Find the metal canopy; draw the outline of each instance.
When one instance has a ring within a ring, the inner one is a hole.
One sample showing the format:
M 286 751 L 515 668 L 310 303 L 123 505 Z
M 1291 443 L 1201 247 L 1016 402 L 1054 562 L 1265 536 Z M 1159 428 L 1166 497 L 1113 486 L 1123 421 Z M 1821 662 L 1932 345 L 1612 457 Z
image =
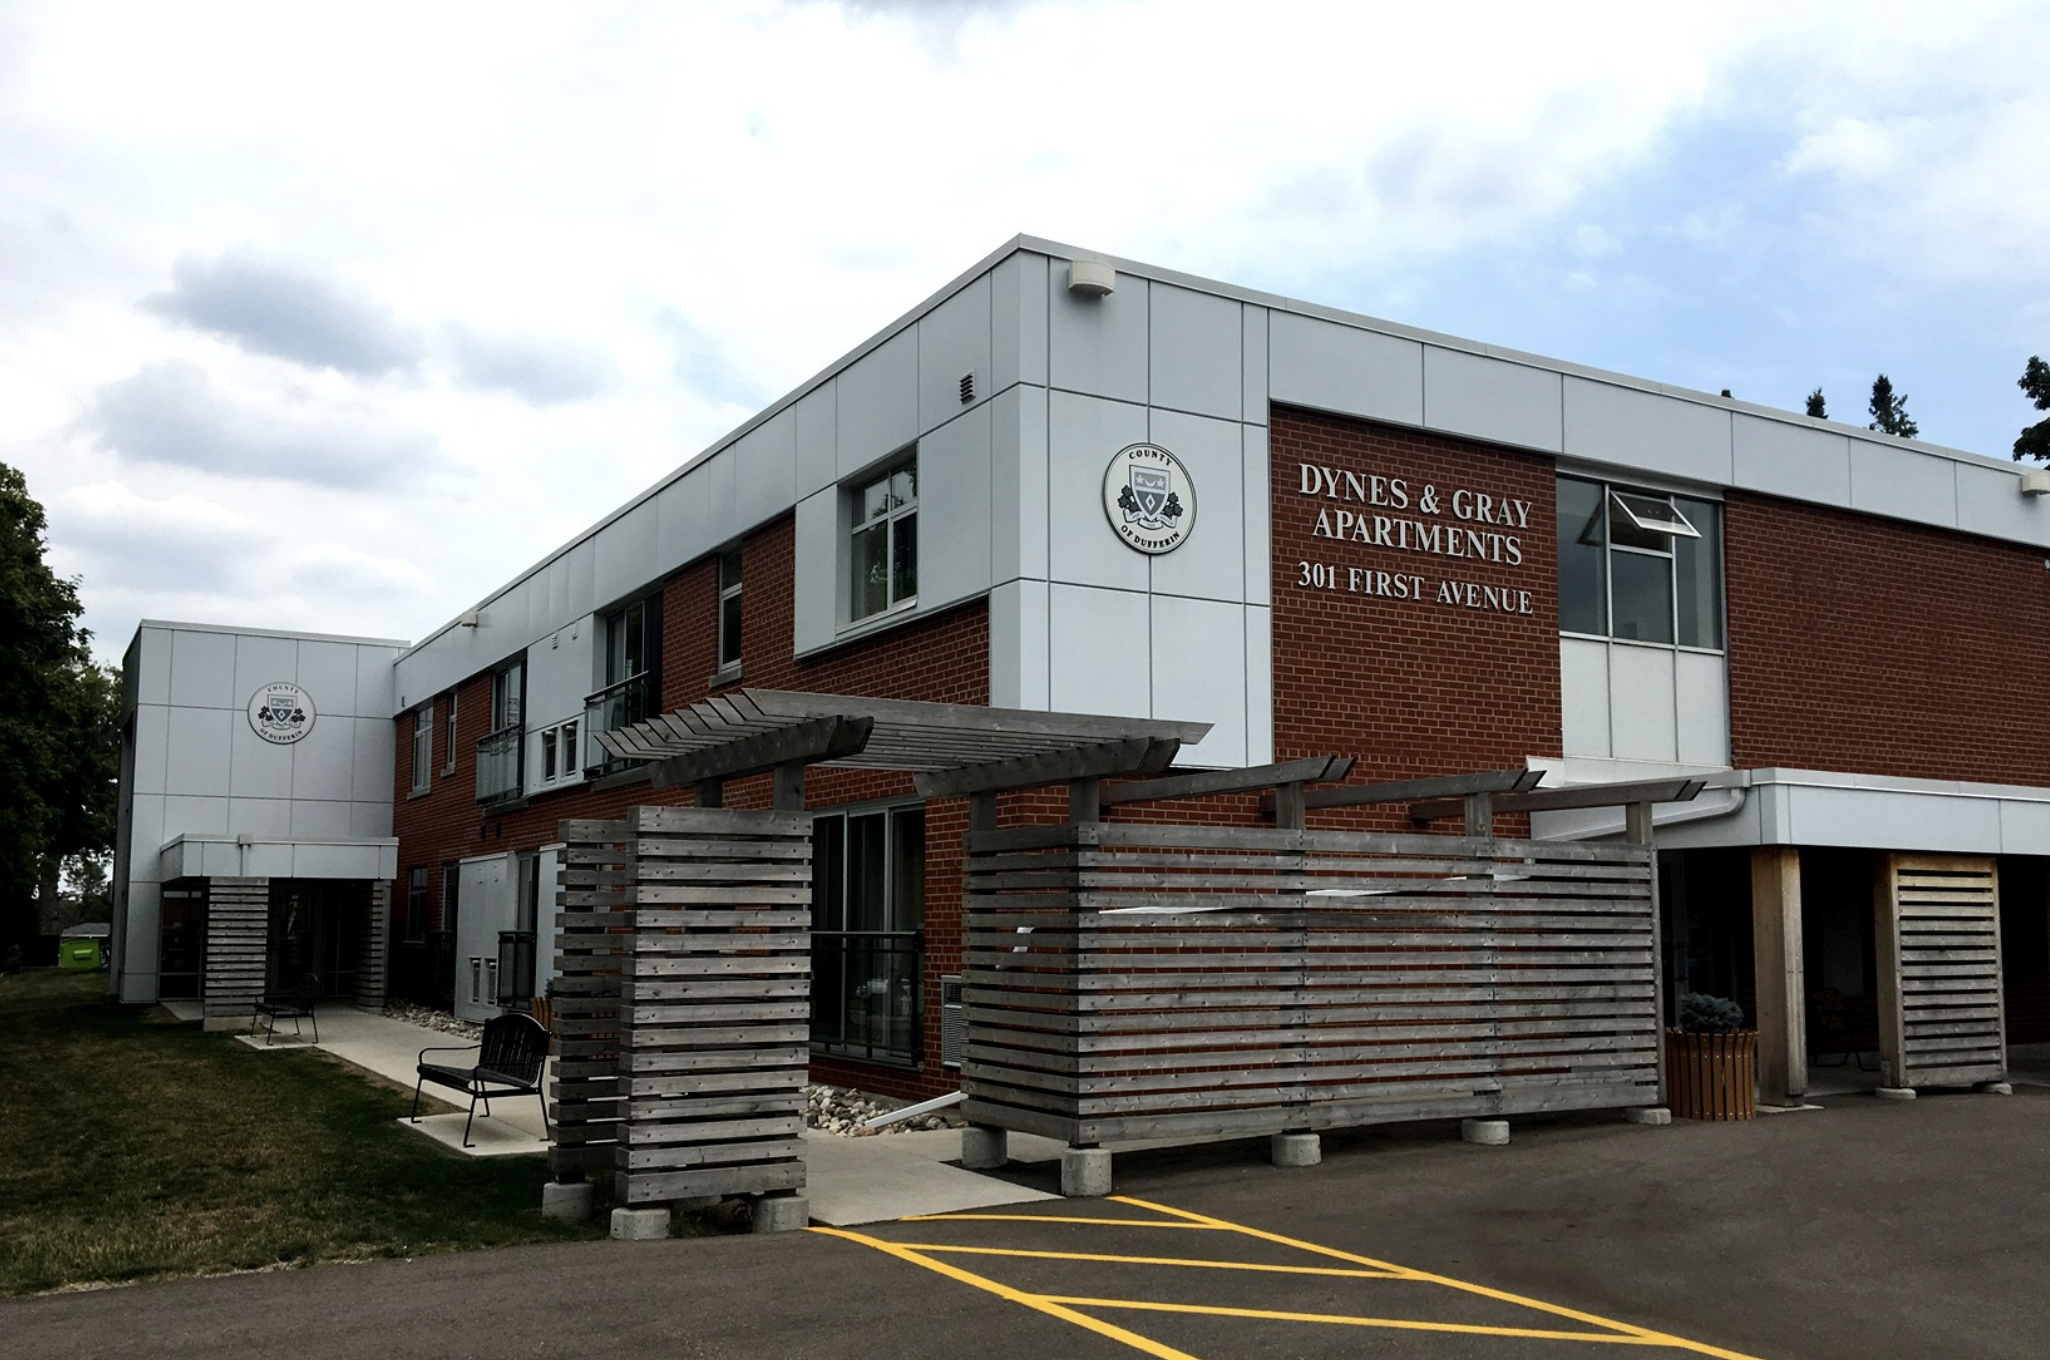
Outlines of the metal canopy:
M 757 689 L 741 689 L 703 700 L 689 707 L 597 735 L 598 742 L 616 758 L 658 763 L 655 781 L 668 786 L 756 773 L 776 765 L 798 763 L 845 768 L 939 774 L 1010 763 L 1019 770 L 1060 771 L 1065 763 L 1101 765 L 1109 747 L 1139 753 L 1126 769 L 1160 768 L 1181 744 L 1201 741 L 1210 724 Z

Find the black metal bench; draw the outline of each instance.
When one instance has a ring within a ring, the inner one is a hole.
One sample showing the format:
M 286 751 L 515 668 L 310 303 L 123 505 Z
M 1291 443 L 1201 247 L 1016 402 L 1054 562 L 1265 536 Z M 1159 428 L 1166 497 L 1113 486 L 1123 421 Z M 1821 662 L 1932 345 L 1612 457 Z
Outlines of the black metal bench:
M 469 1120 L 465 1124 L 463 1147 L 471 1147 L 470 1134 L 480 1099 L 484 1104 L 485 1117 L 490 1117 L 490 1099 L 529 1095 L 539 1098 L 545 1132 L 553 1139 L 542 1084 L 551 1033 L 530 1015 L 514 1013 L 498 1016 L 485 1024 L 480 1044 L 422 1049 L 417 1062 L 416 1094 L 411 1119 L 416 1123 L 423 1084 L 431 1083 L 466 1093 L 470 1098 Z M 428 1054 L 474 1052 L 477 1060 L 470 1066 L 428 1062 Z
M 266 1047 L 274 1037 L 278 1020 L 289 1017 L 294 1020 L 296 1038 L 302 1035 L 300 1020 L 311 1020 L 314 1028 L 314 1043 L 319 1044 L 318 1025 L 315 1009 L 320 993 L 320 979 L 316 973 L 303 974 L 294 987 L 269 994 L 254 1007 L 250 1037 L 254 1037 L 259 1022 L 267 1018 L 270 1022 L 266 1032 Z

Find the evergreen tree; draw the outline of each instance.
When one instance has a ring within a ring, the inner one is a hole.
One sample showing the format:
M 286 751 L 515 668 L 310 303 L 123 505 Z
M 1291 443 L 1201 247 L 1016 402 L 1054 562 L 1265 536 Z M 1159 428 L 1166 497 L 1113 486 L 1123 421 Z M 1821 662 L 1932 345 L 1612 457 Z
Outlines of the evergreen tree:
M 46 516 L 18 470 L 0 462 L 0 960 L 34 931 L 36 886 L 57 879 L 59 863 L 67 857 L 108 849 L 113 838 L 119 682 L 90 661 L 75 583 L 57 577 L 44 562 Z
M 2017 385 L 2031 398 L 2037 410 L 2050 411 L 2050 366 L 2040 356 L 2031 356 Z M 2018 460 L 2026 457 L 2050 461 L 2050 418 L 2022 430 L 2013 447 L 2013 459 Z
M 1806 400 L 1806 415 L 1815 418 L 1827 418 L 1826 404 L 1822 388 L 1818 387 L 1809 394 Z
M 1875 378 L 1868 409 L 1873 419 L 1867 428 L 1906 438 L 1916 438 L 1919 433 L 1919 426 L 1908 414 L 1906 408 L 1907 398 L 1905 394 L 1896 396 L 1889 378 L 1882 372 Z

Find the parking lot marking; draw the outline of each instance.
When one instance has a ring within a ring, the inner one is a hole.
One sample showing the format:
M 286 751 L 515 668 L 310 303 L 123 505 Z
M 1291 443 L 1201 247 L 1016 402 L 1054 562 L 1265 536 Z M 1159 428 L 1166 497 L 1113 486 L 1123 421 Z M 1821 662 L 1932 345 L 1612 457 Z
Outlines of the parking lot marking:
M 1133 1228 L 1181 1227 L 1237 1236 L 1348 1263 L 1345 1267 L 1270 1265 L 1265 1263 L 980 1246 L 892 1242 L 848 1230 L 819 1227 L 811 1230 L 858 1243 L 1107 1337 L 1161 1360 L 1196 1360 L 1186 1353 L 1081 1310 L 1109 1310 L 1347 1326 L 1513 1339 L 1537 1339 L 1685 1351 L 1722 1360 L 1758 1360 L 1753 1356 L 1542 1301 L 1145 1200 L 1115 1196 L 1106 1201 L 1162 1216 L 1157 1218 L 1096 1217 L 985 1213 L 923 1215 L 899 1221 L 929 1223 L 984 1221 Z M 1268 1310 L 1163 1301 L 1040 1293 L 1023 1290 L 938 1259 L 947 1254 L 1330 1276 L 1434 1285 L 1578 1323 L 1595 1330 L 1503 1326 L 1374 1315 Z

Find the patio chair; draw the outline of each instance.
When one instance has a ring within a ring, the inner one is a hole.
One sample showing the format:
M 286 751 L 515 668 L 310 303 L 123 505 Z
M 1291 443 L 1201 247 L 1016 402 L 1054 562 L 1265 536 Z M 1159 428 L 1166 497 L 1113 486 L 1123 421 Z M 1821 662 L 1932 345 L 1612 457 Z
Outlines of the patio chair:
M 254 1037 L 258 1023 L 267 1018 L 266 1047 L 274 1037 L 279 1019 L 292 1018 L 295 1026 L 295 1037 L 302 1037 L 300 1021 L 312 1020 L 315 1044 L 319 1044 L 318 1025 L 315 1007 L 320 995 L 320 980 L 317 974 L 307 972 L 299 978 L 293 987 L 272 992 L 255 1005 L 250 1036 Z
M 416 1092 L 411 1121 L 417 1123 L 422 1086 L 429 1082 L 465 1093 L 470 1097 L 469 1118 L 465 1125 L 463 1147 L 473 1147 L 470 1136 L 479 1100 L 483 1101 L 485 1117 L 490 1117 L 490 1099 L 533 1094 L 540 1102 L 545 1131 L 552 1142 L 552 1128 L 541 1087 L 551 1033 L 529 1014 L 507 1013 L 486 1022 L 479 1045 L 421 1049 L 417 1065 Z M 470 1066 L 427 1061 L 429 1054 L 475 1052 L 476 1062 Z

